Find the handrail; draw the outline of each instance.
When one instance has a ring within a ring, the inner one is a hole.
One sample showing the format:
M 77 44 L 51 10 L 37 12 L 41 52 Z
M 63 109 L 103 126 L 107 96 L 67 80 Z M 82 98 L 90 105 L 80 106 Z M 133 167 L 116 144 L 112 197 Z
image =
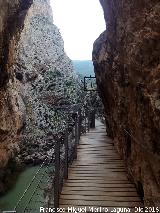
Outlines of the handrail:
M 20 198 L 14 207 L 13 212 L 22 213 L 31 212 L 28 210 L 32 209 L 31 202 L 36 205 L 35 203 L 41 201 L 32 201 L 33 197 L 38 194 L 37 190 L 42 187 L 40 185 L 43 180 L 41 179 L 44 177 L 44 173 L 47 173 L 48 176 L 50 176 L 50 179 L 48 179 L 50 194 L 47 204 L 45 200 L 44 205 L 49 207 L 53 205 L 55 208 L 59 208 L 59 199 L 61 191 L 63 186 L 64 180 L 68 178 L 68 170 L 69 166 L 73 161 L 73 160 L 77 158 L 77 146 L 78 146 L 81 134 L 84 134 L 90 130 L 90 126 L 91 122 L 90 121 L 91 115 L 90 111 L 83 108 L 79 105 L 74 105 L 71 107 L 65 106 L 55 107 L 57 111 L 60 110 L 64 110 L 68 116 L 67 125 L 64 136 L 59 138 L 55 138 L 56 140 L 54 149 L 54 154 L 50 158 L 46 157 L 38 170 L 28 185 Z M 28 200 L 25 204 L 25 207 L 21 207 L 23 199 L 33 183 L 36 178 L 38 182 L 35 186 L 33 192 Z M 43 172 L 42 167 L 48 165 L 45 168 L 49 168 L 49 166 L 54 167 L 54 172 L 47 172 L 47 169 Z M 74 120 L 74 124 L 69 126 L 69 119 Z M 49 162 L 46 160 L 50 160 Z M 46 184 L 46 179 L 45 182 Z
M 61 142 L 62 141 L 57 141 L 55 148 L 55 168 L 54 187 L 54 207 L 56 210 L 59 206 L 59 202 L 60 192 L 61 192 L 64 180 L 68 178 L 68 168 L 72 161 L 77 158 L 77 146 L 79 143 L 80 136 L 82 132 L 81 133 L 81 128 L 83 120 L 82 119 L 81 111 L 79 108 L 76 113 L 75 122 L 73 127 L 72 130 L 73 137 L 72 137 L 69 142 L 69 133 L 67 128 L 64 140 L 64 148 L 65 146 L 64 153 L 65 151 L 64 156 L 65 161 L 60 164 L 61 160 L 60 146 Z M 89 113 L 86 111 L 85 111 L 83 116 L 85 123 L 85 134 L 88 130 L 89 131 L 90 126 L 89 117 Z M 61 168 L 65 172 L 62 172 L 62 178 L 60 175 L 61 171 L 60 173 Z M 72 147 L 69 147 L 69 143 L 70 145 Z M 73 144 L 72 142 L 73 139 Z

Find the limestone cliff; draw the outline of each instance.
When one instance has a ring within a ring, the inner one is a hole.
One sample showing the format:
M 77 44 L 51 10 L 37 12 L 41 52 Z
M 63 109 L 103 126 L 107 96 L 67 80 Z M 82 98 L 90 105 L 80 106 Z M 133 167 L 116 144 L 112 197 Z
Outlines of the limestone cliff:
M 160 115 L 160 65 L 159 61 L 160 53 L 160 20 L 159 16 L 160 12 L 160 4 L 159 0 L 137 0 L 133 1 L 125 0 L 119 0 L 115 1 L 107 0 L 100 0 L 103 7 L 106 24 L 106 31 L 100 35 L 94 44 L 93 55 L 93 59 L 98 87 L 105 106 L 107 130 L 109 135 L 113 138 L 118 151 L 124 159 L 128 168 L 128 172 L 133 179 L 142 198 L 144 198 L 145 205 L 152 206 L 160 206 Z
M 26 108 L 26 121 L 22 136 L 23 147 L 21 155 L 27 163 L 31 162 L 36 163 L 43 160 L 45 156 L 53 150 L 54 143 L 52 135 L 53 135 L 55 130 L 54 123 L 55 110 L 53 109 L 55 105 L 68 105 L 76 103 L 77 94 L 76 91 L 76 75 L 74 72 L 72 63 L 65 53 L 64 48 L 63 40 L 57 27 L 53 23 L 52 11 L 51 9 L 49 0 L 33 0 L 33 3 L 28 12 L 24 24 L 24 28 L 21 34 L 20 42 L 17 47 L 17 51 L 16 62 L 12 68 L 23 88 L 23 98 Z
M 11 167 L 6 171 L 6 166 L 10 164 L 10 160 L 14 154 L 17 149 L 17 143 L 18 139 L 17 137 L 23 125 L 24 119 L 23 112 L 24 114 L 24 107 L 22 99 L 19 90 L 19 84 L 10 68 L 14 64 L 15 58 L 15 48 L 17 43 L 19 39 L 19 36 L 23 26 L 23 22 L 26 14 L 27 9 L 31 6 L 31 0 L 21 1 L 23 0 L 4 1 L 0 0 L 0 181 L 0 192 L 4 191 L 7 180 L 5 177 L 5 172 L 9 175 L 12 169 Z
M 53 152 L 54 144 L 53 135 L 57 130 L 62 131 L 62 129 L 55 129 L 54 123 L 56 118 L 54 108 L 55 105 L 74 104 L 77 100 L 77 76 L 75 75 L 71 61 L 64 52 L 64 47 L 63 40 L 58 29 L 53 23 L 52 13 L 49 0 L 33 0 L 33 2 L 28 0 L 4 1 L 0 1 L 0 89 L 0 193 L 5 192 L 9 180 L 13 175 L 14 167 L 19 159 L 28 163 L 40 163 L 45 157 Z M 64 129 L 64 123 L 62 119 L 61 126 Z M 59 116 L 63 117 L 65 115 L 61 114 Z

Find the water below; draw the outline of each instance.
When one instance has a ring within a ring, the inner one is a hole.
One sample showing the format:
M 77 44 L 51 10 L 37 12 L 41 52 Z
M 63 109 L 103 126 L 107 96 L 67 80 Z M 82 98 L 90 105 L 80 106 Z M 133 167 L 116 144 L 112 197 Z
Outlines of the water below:
M 15 184 L 10 191 L 7 192 L 7 194 L 1 197 L 0 198 L 0 213 L 3 211 L 9 211 L 13 210 L 21 196 L 22 196 L 25 190 L 40 167 L 38 166 L 34 166 L 36 167 L 29 167 L 27 168 L 19 175 Z M 26 207 L 26 211 L 24 212 L 39 212 L 39 207 L 42 206 L 43 206 L 44 198 L 44 190 L 43 190 L 46 185 L 46 182 L 45 185 L 42 181 L 41 186 L 41 188 L 37 187 L 36 193 L 34 193 L 32 200 L 30 200 L 31 196 L 36 188 L 36 187 L 38 184 L 40 178 L 43 177 L 42 179 L 44 180 L 45 178 L 45 181 L 47 177 L 44 175 L 45 173 L 46 168 L 42 168 L 36 179 L 34 180 L 29 189 L 25 195 L 17 209 L 17 213 L 21 212 L 22 213 Z M 32 210 L 30 209 L 28 208 L 32 208 Z M 33 206 L 34 204 L 34 208 Z

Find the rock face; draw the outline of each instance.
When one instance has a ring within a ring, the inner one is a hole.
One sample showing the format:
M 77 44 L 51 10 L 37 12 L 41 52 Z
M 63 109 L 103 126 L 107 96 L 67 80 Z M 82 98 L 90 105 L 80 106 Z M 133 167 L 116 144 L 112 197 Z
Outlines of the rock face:
M 76 75 L 74 72 L 72 63 L 65 53 L 64 48 L 63 40 L 57 27 L 53 23 L 52 11 L 51 9 L 49 0 L 33 0 L 33 3 L 29 10 L 25 19 L 23 32 L 22 30 L 20 41 L 17 48 L 16 64 L 11 68 L 14 70 L 17 77 L 23 88 L 23 98 L 26 108 L 26 122 L 22 137 L 23 145 L 22 155 L 26 162 L 39 162 L 39 157 L 42 161 L 45 156 L 53 150 L 53 136 L 55 128 L 54 125 L 55 110 L 52 108 L 56 105 L 70 105 L 76 102 L 77 95 L 76 90 Z
M 15 48 L 19 38 L 19 35 L 21 31 L 23 26 L 23 22 L 26 14 L 27 9 L 30 7 L 32 1 L 28 0 L 24 1 L 20 0 L 15 0 L 11 1 L 0 1 L 0 181 L 0 192 L 5 191 L 4 187 L 6 183 L 6 180 L 4 174 L 4 170 L 6 174 L 6 166 L 10 164 L 10 160 L 14 154 L 15 150 L 17 150 L 17 141 L 18 141 L 17 137 L 23 125 L 24 119 L 23 112 L 24 114 L 24 107 L 22 99 L 19 90 L 19 84 L 16 79 L 13 71 L 9 68 L 14 64 L 15 58 L 14 59 L 15 52 Z M 8 171 L 9 172 L 11 171 L 11 167 Z
M 18 0 L 10 2 L 0 0 L 0 71 L 0 193 L 5 191 L 7 185 L 6 176 L 11 178 L 16 160 L 22 159 L 27 163 L 40 163 L 47 155 L 51 155 L 53 151 L 53 135 L 55 130 L 58 131 L 54 125 L 57 115 L 53 109 L 55 105 L 71 104 L 76 103 L 77 97 L 77 77 L 73 71 L 73 67 L 71 61 L 64 52 L 64 47 L 62 38 L 58 29 L 53 23 L 52 13 L 49 0 L 33 0 L 33 2 L 28 0 Z M 17 151 L 19 152 L 18 158 L 15 159 Z M 63 121 L 60 126 L 64 127 Z M 62 117 L 65 115 L 59 115 Z
M 93 59 L 98 87 L 105 106 L 107 130 L 109 135 L 113 138 L 118 151 L 125 161 L 127 166 L 129 175 L 134 181 L 141 196 L 144 200 L 145 205 L 152 206 L 160 206 L 160 129 L 160 66 L 159 62 L 160 52 L 160 20 L 159 16 L 160 12 L 160 4 L 159 0 L 148 0 L 136 1 L 121 0 L 117 1 L 101 0 L 102 5 L 106 22 L 106 31 L 100 35 L 94 44 Z

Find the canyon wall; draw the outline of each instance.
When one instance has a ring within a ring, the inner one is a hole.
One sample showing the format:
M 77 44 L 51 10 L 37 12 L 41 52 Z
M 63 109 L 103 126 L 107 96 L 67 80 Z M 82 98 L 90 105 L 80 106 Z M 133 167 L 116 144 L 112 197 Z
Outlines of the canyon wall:
M 37 164 L 41 163 L 46 156 L 51 156 L 54 150 L 54 144 L 53 135 L 59 131 L 62 132 L 65 125 L 62 118 L 61 125 L 58 127 L 54 125 L 57 118 L 57 113 L 55 113 L 54 106 L 65 105 L 70 105 L 77 102 L 77 77 L 74 72 L 72 63 L 64 51 L 64 46 L 62 38 L 58 28 L 53 23 L 52 11 L 49 0 L 35 0 L 31 1 L 27 0 L 5 1 L 0 1 L 0 90 L 0 193 L 5 193 L 11 179 L 17 175 L 12 175 L 17 166 L 17 162 L 21 162 Z M 63 114 L 59 114 L 63 119 Z
M 23 0 L 4 1 L 0 0 L 0 181 L 0 192 L 3 192 L 7 183 L 7 179 L 4 174 L 8 174 L 8 178 L 12 169 L 10 168 L 6 171 L 6 166 L 10 167 L 10 160 L 14 155 L 15 151 L 18 147 L 17 146 L 18 136 L 24 122 L 24 111 L 25 111 L 23 103 L 19 89 L 19 84 L 16 79 L 14 73 L 10 68 L 14 64 L 15 58 L 15 48 L 18 41 L 20 33 L 23 27 L 23 23 L 26 13 L 32 2 L 29 0 L 21 1 Z
M 72 63 L 64 51 L 64 43 L 58 28 L 53 22 L 52 11 L 49 0 L 33 0 L 33 4 L 28 11 L 24 23 L 24 28 L 21 34 L 20 40 L 16 49 L 16 62 L 13 66 L 14 71 L 16 74 L 17 78 L 21 84 L 23 89 L 23 99 L 26 109 L 26 119 L 25 126 L 21 135 L 21 145 L 23 146 L 19 154 L 19 158 L 23 160 L 27 163 L 32 163 L 36 164 L 43 161 L 46 156 L 54 151 L 54 144 L 53 135 L 58 131 L 62 132 L 64 130 L 59 128 L 65 126 L 60 124 L 58 130 L 54 127 L 55 121 L 55 111 L 54 107 L 58 105 L 71 105 L 76 103 L 77 97 L 77 77 L 74 71 Z
M 99 90 L 101 96 L 105 107 L 107 131 L 110 136 L 114 139 L 114 143 L 121 156 L 125 161 L 128 169 L 128 173 L 135 183 L 138 190 L 146 206 L 160 206 L 160 62 L 160 16 L 160 4 L 159 0 L 137 0 L 133 1 L 125 0 L 100 0 L 104 11 L 104 16 L 106 23 L 106 31 L 94 42 L 93 59 L 96 77 Z

